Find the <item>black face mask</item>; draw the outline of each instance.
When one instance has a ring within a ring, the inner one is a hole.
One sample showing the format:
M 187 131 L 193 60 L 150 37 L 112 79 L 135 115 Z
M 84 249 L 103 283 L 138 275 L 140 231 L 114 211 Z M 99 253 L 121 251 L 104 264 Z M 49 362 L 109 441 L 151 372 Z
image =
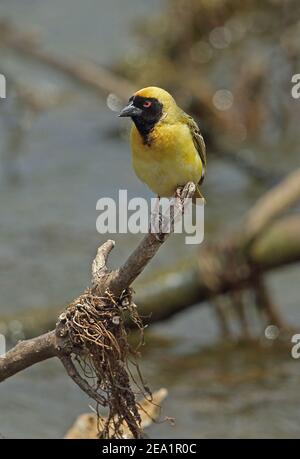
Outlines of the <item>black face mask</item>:
M 162 109 L 163 107 L 161 103 L 155 98 L 151 98 L 136 96 L 129 99 L 129 104 L 123 109 L 119 115 L 121 117 L 131 117 L 143 139 L 144 144 L 150 144 L 149 135 L 153 129 L 155 125 L 160 119 L 163 113 Z

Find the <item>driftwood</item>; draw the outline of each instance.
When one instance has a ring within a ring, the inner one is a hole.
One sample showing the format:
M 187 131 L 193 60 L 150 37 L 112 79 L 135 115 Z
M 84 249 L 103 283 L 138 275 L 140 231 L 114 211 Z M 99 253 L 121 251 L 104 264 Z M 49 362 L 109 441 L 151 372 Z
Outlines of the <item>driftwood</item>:
M 110 239 L 99 248 L 92 266 L 92 277 L 91 286 L 79 297 L 75 299 L 59 317 L 55 330 L 30 340 L 22 341 L 0 358 L 0 382 L 34 364 L 55 356 L 60 359 L 67 373 L 80 388 L 100 405 L 109 407 L 109 413 L 103 432 L 103 436 L 110 434 L 113 425 L 115 436 L 121 437 L 125 421 L 133 437 L 138 438 L 142 436 L 140 415 L 135 400 L 135 396 L 130 387 L 128 364 L 128 356 L 131 351 L 128 345 L 123 316 L 126 312 L 141 330 L 140 320 L 131 297 L 130 285 L 143 270 L 172 232 L 176 216 L 184 211 L 183 200 L 193 196 L 196 186 L 189 182 L 184 188 L 176 190 L 181 202 L 175 201 L 174 212 L 171 216 L 167 214 L 161 217 L 165 220 L 169 218 L 169 232 L 148 233 L 121 268 L 111 271 L 107 267 L 108 257 L 115 244 Z M 85 378 L 77 369 L 74 363 L 74 355 L 78 359 Z M 150 391 L 141 380 L 145 395 L 151 396 Z M 86 379 L 92 376 L 96 381 L 93 387 Z

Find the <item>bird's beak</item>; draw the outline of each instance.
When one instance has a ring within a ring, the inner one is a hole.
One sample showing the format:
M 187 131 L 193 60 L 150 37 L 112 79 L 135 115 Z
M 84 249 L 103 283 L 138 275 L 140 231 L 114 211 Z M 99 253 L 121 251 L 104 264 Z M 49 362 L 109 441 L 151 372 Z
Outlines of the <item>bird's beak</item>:
M 123 108 L 118 116 L 121 117 L 133 117 L 138 116 L 142 114 L 142 110 L 139 108 L 134 106 L 132 101 L 128 105 Z

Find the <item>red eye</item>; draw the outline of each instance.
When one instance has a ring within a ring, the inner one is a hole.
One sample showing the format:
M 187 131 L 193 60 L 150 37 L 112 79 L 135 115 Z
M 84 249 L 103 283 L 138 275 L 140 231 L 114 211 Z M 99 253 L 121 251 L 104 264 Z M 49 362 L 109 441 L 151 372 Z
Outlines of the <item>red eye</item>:
M 148 108 L 152 105 L 152 102 L 150 101 L 145 101 L 143 105 L 143 107 Z

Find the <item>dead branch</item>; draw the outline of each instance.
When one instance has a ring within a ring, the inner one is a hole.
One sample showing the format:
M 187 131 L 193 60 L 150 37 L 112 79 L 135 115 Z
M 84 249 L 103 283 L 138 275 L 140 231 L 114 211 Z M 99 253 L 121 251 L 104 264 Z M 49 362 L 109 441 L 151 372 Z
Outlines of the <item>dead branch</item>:
M 7 352 L 4 356 L 0 356 L 0 382 L 1 382 L 19 372 L 35 364 L 55 356 L 58 354 L 55 345 L 55 331 L 50 332 L 29 340 L 19 342 L 14 348 Z
M 147 323 L 150 324 L 167 319 L 196 304 L 202 304 L 210 299 L 228 291 L 240 289 L 247 285 L 251 282 L 251 272 L 241 273 L 241 277 L 225 281 L 225 279 L 216 286 L 210 286 L 204 281 L 203 272 L 207 269 L 206 265 L 207 257 L 201 249 L 200 253 L 186 260 L 182 260 L 174 265 L 162 270 L 157 270 L 141 282 L 137 282 L 134 287 L 136 292 L 135 299 L 140 313 L 143 317 L 147 317 Z M 262 274 L 296 263 L 300 263 L 300 217 L 295 215 L 279 219 L 267 228 L 263 235 L 253 243 L 249 256 L 251 261 Z M 30 309 L 18 314 L 18 320 L 22 323 L 24 336 L 31 336 L 35 334 L 44 332 L 52 327 L 61 309 L 56 307 L 47 309 Z M 16 318 L 15 314 L 0 316 L 0 322 L 7 324 Z
M 131 285 L 134 280 L 139 276 L 146 266 L 155 255 L 162 244 L 170 235 L 173 231 L 172 225 L 175 217 L 171 217 L 170 227 L 171 231 L 163 233 L 158 238 L 156 233 L 150 232 L 145 236 L 141 242 L 122 267 L 114 271 L 108 272 L 105 266 L 106 257 L 112 249 L 112 241 L 107 242 L 105 248 L 105 252 L 101 251 L 102 253 L 96 257 L 97 261 L 93 265 L 93 278 L 97 280 L 96 284 L 97 286 L 96 290 L 100 297 L 102 295 L 106 292 L 102 289 L 108 289 L 118 297 L 124 289 Z M 195 185 L 192 183 L 188 183 L 183 190 L 180 190 L 180 197 L 182 201 L 190 198 L 195 193 Z M 178 213 L 184 210 L 182 209 L 177 209 Z M 98 266 L 99 270 L 97 271 Z
M 161 216 L 170 220 L 170 232 L 151 233 L 151 229 L 122 267 L 114 271 L 109 271 L 107 267 L 108 256 L 114 246 L 114 242 L 109 240 L 99 248 L 92 266 L 92 277 L 91 288 L 75 299 L 59 317 L 55 330 L 31 340 L 22 341 L 0 359 L 0 382 L 37 362 L 56 356 L 60 359 L 67 373 L 83 391 L 100 405 L 109 407 L 109 414 L 102 432 L 103 436 L 109 436 L 112 424 L 115 437 L 121 437 L 124 421 L 134 438 L 141 438 L 143 434 L 141 428 L 141 419 L 135 399 L 135 396 L 130 387 L 130 380 L 127 372 L 128 356 L 132 351 L 129 346 L 124 325 L 124 310 L 142 331 L 140 320 L 131 299 L 130 285 L 146 266 L 166 239 L 174 230 L 174 220 L 176 212 L 176 200 L 174 214 Z M 184 208 L 182 200 L 193 197 L 195 185 L 189 182 L 184 188 L 176 191 L 180 199 L 177 212 L 182 215 Z M 72 356 L 77 360 L 83 372 L 83 377 L 74 364 Z M 84 377 L 92 376 L 96 382 L 91 386 Z M 149 389 L 141 382 L 144 395 L 150 394 Z

